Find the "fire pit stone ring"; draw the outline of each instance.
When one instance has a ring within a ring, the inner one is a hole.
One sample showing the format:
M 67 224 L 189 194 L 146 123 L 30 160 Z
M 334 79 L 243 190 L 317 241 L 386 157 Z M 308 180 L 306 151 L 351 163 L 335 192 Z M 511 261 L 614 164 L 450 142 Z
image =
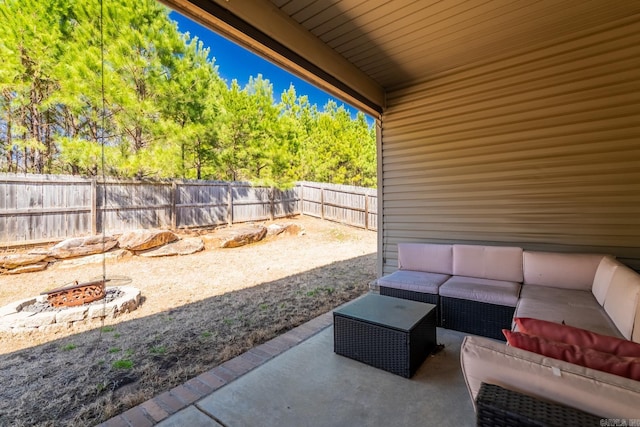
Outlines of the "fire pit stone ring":
M 40 311 L 31 311 L 29 307 L 47 302 L 47 295 L 42 295 L 13 302 L 0 308 L 0 331 L 17 332 L 40 330 L 47 330 L 60 327 L 71 327 L 75 323 L 95 319 L 114 318 L 121 314 L 135 310 L 141 303 L 141 291 L 135 287 L 127 286 L 107 287 L 107 292 L 117 293 L 117 297 L 108 302 L 100 300 L 87 304 L 69 307 L 51 309 Z

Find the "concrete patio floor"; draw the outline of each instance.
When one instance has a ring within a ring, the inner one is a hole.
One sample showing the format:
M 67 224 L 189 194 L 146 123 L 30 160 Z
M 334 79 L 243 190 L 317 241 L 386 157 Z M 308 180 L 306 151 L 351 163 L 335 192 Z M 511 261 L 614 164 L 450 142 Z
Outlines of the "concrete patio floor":
M 465 334 L 441 328 L 437 330 L 438 343 L 445 345 L 443 350 L 427 358 L 414 376 L 410 380 L 333 353 L 332 313 L 328 313 L 289 333 L 299 337 L 301 329 L 308 336 L 291 343 L 290 347 L 234 378 L 223 379 L 220 386 L 200 396 L 179 399 L 185 394 L 175 389 L 134 409 L 106 422 L 104 426 L 156 426 L 160 427 L 201 426 L 247 427 L 252 426 L 293 426 L 297 427 L 336 426 L 475 426 L 475 417 L 470 398 L 465 386 L 459 363 L 460 345 Z M 185 403 L 171 407 L 171 395 Z M 208 375 L 221 377 L 224 371 L 212 370 Z M 271 344 L 252 350 L 257 356 Z M 209 377 L 200 377 L 201 385 Z M 238 360 L 251 360 L 245 355 Z M 187 383 L 187 390 L 195 389 Z M 278 347 L 277 340 L 271 346 Z

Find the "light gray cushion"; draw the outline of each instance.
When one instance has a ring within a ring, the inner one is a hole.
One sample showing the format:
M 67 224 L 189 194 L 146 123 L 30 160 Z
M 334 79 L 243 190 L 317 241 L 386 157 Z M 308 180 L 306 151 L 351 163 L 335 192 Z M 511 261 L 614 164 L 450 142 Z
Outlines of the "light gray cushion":
M 410 243 L 398 243 L 398 268 L 402 270 L 425 271 L 423 272 L 437 273 L 451 275 L 453 262 L 452 245 L 448 244 Z
M 453 245 L 453 274 L 458 276 L 475 277 L 496 280 L 515 282 L 522 282 L 523 278 L 522 253 L 523 249 L 515 247 L 499 247 L 476 245 Z
M 604 255 L 573 253 L 555 253 L 547 252 L 525 251 L 523 255 L 524 275 L 524 284 L 546 286 L 559 288 L 591 290 L 595 274 L 599 264 Z
M 610 319 L 590 291 L 564 289 L 532 285 L 523 285 L 514 317 L 529 317 L 559 323 L 563 322 L 568 325 L 589 330 L 598 333 L 622 338 L 623 336 Z
M 439 287 L 450 277 L 449 275 L 406 270 L 399 270 L 386 276 L 379 278 L 377 282 L 378 285 L 392 288 L 434 294 L 438 294 Z
M 515 307 L 518 300 L 521 284 L 514 282 L 502 281 L 472 277 L 453 276 L 441 286 L 439 291 L 441 296 L 463 299 L 498 305 Z

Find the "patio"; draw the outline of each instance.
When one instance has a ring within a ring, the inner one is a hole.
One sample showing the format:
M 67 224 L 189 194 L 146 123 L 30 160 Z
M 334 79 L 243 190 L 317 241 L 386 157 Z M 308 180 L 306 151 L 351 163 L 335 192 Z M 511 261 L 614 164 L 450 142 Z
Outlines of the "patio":
M 473 408 L 463 380 L 459 362 L 460 344 L 465 333 L 437 328 L 438 343 L 444 345 L 444 349 L 426 360 L 411 379 L 406 379 L 335 354 L 333 350 L 332 312 L 330 312 L 251 350 L 172 390 L 154 398 L 106 422 L 103 426 L 171 426 L 347 426 L 403 426 L 426 425 L 453 426 L 475 425 Z

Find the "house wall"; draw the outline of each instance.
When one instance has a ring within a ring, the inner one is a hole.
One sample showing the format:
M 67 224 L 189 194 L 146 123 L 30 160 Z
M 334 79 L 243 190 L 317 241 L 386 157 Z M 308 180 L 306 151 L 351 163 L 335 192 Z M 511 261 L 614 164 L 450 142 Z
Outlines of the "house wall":
M 517 54 L 432 76 L 428 81 L 387 91 L 387 108 L 382 119 L 380 181 L 382 224 L 379 240 L 381 259 L 380 273 L 387 274 L 397 267 L 397 242 L 462 242 L 478 244 L 518 245 L 526 249 L 612 253 L 636 269 L 640 269 L 640 26 L 636 15 L 545 44 L 533 46 Z

